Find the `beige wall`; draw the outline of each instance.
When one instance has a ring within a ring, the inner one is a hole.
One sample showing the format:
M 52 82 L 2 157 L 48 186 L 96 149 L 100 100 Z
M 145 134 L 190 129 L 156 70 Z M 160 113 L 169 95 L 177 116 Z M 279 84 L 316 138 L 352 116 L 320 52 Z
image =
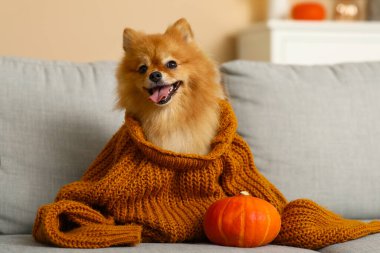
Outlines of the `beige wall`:
M 181 17 L 185 17 L 191 23 L 197 39 L 199 43 L 212 57 L 220 62 L 233 59 L 235 55 L 235 34 L 255 20 L 264 18 L 265 0 L 0 0 L 0 55 L 22 56 L 46 59 L 58 59 L 78 61 L 109 60 L 118 60 L 122 54 L 121 43 L 121 35 L 124 27 L 130 27 L 148 32 L 163 32 L 169 24 Z

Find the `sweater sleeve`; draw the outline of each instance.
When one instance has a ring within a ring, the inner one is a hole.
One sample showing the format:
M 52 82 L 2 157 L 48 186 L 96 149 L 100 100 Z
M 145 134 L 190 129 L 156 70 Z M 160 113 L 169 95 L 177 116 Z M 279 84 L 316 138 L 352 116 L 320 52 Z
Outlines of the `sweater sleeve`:
M 310 200 L 304 199 L 298 199 L 287 204 L 283 212 L 281 230 L 274 242 L 278 244 L 313 249 L 319 249 L 336 243 L 340 243 L 362 237 L 371 234 L 380 232 L 380 221 L 374 221 L 367 223 L 356 220 L 348 220 L 322 207 Z
M 142 228 L 138 225 L 117 225 L 113 217 L 104 214 L 92 208 L 96 203 L 97 199 L 92 195 L 97 182 L 103 178 L 120 158 L 123 153 L 128 151 L 125 147 L 128 140 L 124 125 L 119 130 L 106 145 L 90 167 L 88 168 L 81 181 L 74 182 L 63 187 L 58 194 L 56 198 L 56 202 L 42 206 L 38 209 L 33 230 L 33 236 L 37 241 L 62 247 L 79 248 L 99 248 L 120 245 L 133 245 L 140 242 Z
M 99 212 L 82 203 L 69 200 L 63 200 L 40 207 L 37 214 L 33 229 L 33 235 L 36 240 L 42 243 L 52 244 L 60 247 L 77 248 L 99 248 L 120 245 L 131 245 L 138 244 L 141 239 L 141 234 L 142 228 L 138 225 L 116 225 L 113 217 L 105 217 Z

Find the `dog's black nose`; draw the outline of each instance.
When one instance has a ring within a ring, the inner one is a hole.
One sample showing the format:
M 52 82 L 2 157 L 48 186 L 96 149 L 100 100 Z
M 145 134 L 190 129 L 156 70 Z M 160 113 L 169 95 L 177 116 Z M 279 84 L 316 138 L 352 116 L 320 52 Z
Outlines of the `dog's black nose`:
M 149 76 L 149 79 L 154 82 L 157 82 L 161 80 L 162 76 L 161 72 L 157 71 L 152 72 Z

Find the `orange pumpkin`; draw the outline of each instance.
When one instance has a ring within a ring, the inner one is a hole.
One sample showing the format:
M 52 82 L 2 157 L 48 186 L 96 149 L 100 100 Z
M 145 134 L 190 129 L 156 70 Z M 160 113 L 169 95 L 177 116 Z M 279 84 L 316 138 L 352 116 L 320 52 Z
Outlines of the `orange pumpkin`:
M 247 192 L 243 192 L 238 196 L 230 197 L 219 200 L 212 204 L 208 209 L 204 217 L 204 229 L 206 234 L 210 241 L 216 244 L 227 246 L 244 247 L 253 247 L 265 245 L 271 242 L 279 233 L 281 225 L 281 219 L 279 214 L 275 207 L 268 202 L 264 200 L 250 196 Z
M 292 9 L 291 15 L 293 19 L 298 20 L 324 20 L 326 17 L 326 12 L 324 7 L 322 4 L 313 2 L 307 2 L 303 3 L 295 4 Z

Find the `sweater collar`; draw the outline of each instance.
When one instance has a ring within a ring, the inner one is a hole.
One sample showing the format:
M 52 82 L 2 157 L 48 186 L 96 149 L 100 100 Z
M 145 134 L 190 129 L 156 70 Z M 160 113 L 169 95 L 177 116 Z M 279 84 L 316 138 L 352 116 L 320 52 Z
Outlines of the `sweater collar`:
M 144 133 L 140 124 L 136 119 L 128 115 L 125 116 L 125 125 L 133 141 L 136 145 L 144 154 L 148 158 L 158 164 L 168 167 L 178 169 L 201 168 L 222 156 L 229 148 L 235 136 L 237 125 L 237 121 L 230 104 L 226 100 L 222 100 L 219 102 L 220 108 L 220 126 L 217 134 L 211 142 L 211 149 L 210 153 L 206 155 L 202 155 L 178 153 L 166 150 L 159 147 L 146 140 Z

